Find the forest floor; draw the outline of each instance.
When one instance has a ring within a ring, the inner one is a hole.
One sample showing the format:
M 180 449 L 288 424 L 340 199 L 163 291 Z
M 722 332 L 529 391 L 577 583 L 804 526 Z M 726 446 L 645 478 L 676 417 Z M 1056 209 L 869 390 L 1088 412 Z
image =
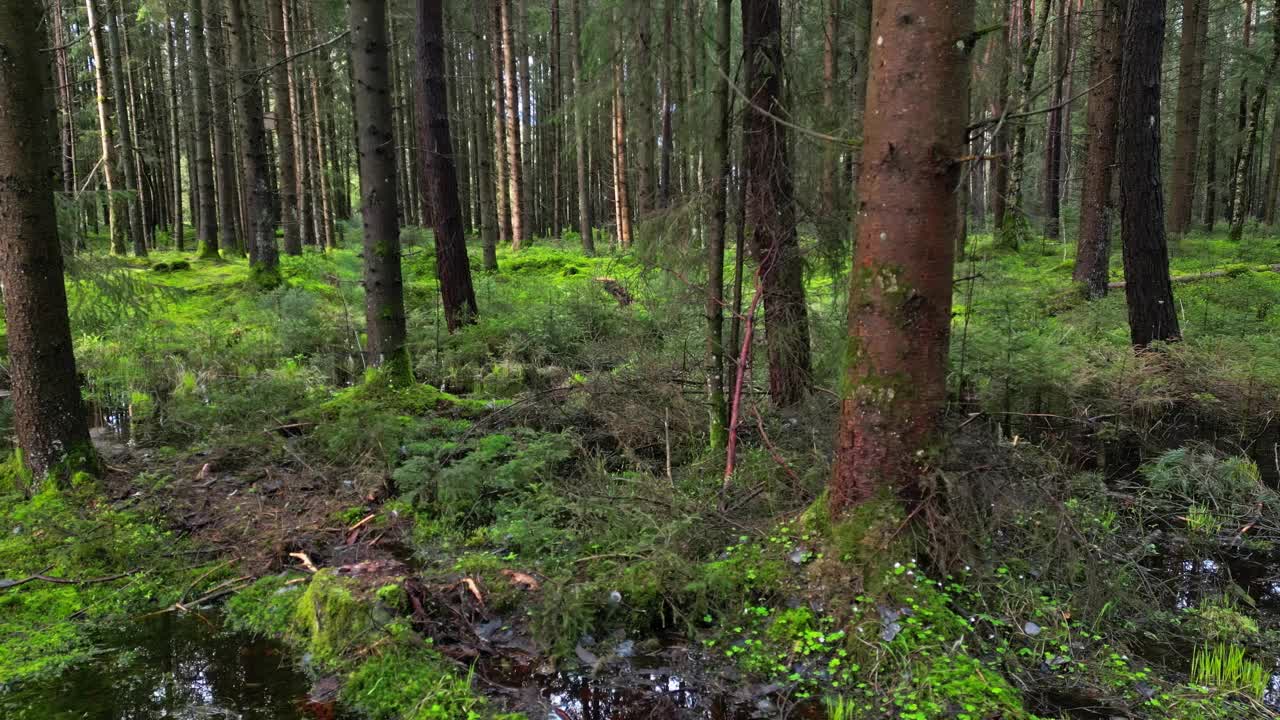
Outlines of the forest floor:
M 69 285 L 79 362 L 108 474 L 58 492 L 7 465 L 0 481 L 0 715 L 17 718 L 164 717 L 155 698 L 221 707 L 238 717 L 489 718 L 795 718 L 1274 717 L 1280 698 L 1280 306 L 1280 240 L 1189 237 L 1173 247 L 1175 276 L 1208 276 L 1175 285 L 1185 341 L 1136 357 L 1129 346 L 1123 292 L 1086 304 L 1072 289 L 1070 247 L 1049 242 L 999 254 L 977 235 L 957 273 L 948 444 L 931 459 L 925 502 L 910 518 L 885 500 L 834 526 L 822 512 L 844 326 L 842 283 L 811 267 L 810 302 L 818 390 L 804 407 L 780 413 L 749 392 L 737 473 L 722 487 L 724 455 L 708 450 L 702 396 L 702 296 L 681 268 L 699 267 L 697 248 L 675 246 L 588 259 L 567 240 L 499 254 L 500 272 L 475 275 L 481 320 L 452 336 L 442 327 L 428 236 L 410 231 L 404 270 L 416 383 L 398 386 L 362 366 L 360 260 L 354 250 L 282 259 L 283 286 L 254 289 L 244 260 L 210 263 L 167 251 L 143 261 L 87 255 L 72 261 Z M 292 658 L 287 681 L 271 681 L 281 650 L 253 645 L 247 633 L 281 640 Z M 168 668 L 157 676 L 131 673 L 146 664 Z M 179 656 L 200 658 L 189 678 Z

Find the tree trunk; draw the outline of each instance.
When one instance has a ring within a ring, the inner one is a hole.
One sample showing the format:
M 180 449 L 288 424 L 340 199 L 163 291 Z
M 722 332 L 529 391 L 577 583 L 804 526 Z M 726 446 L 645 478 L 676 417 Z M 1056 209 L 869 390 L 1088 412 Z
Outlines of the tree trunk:
M 477 72 L 473 76 L 473 89 L 480 111 L 474 114 L 474 133 L 476 144 L 477 188 L 480 210 L 480 227 L 483 250 L 483 267 L 486 272 L 497 272 L 496 248 L 499 240 L 498 215 L 494 169 L 495 140 L 493 136 L 493 125 L 488 121 L 493 107 L 490 89 L 491 83 L 491 72 L 488 52 L 482 44 L 482 31 L 486 24 L 487 16 L 484 3 L 473 3 L 472 8 L 475 30 L 472 47 Z
M 1029 225 L 1023 201 L 1025 178 L 1025 160 L 1027 145 L 1027 118 L 1012 118 L 1012 144 L 1009 174 L 1008 197 L 1004 221 L 1001 227 L 997 228 L 999 246 L 1015 250 L 1027 238 Z M 1040 0 L 1040 19 L 1031 27 L 1031 4 L 1024 1 L 1022 18 L 1025 31 L 1031 33 L 1027 39 L 1021 67 L 1022 73 L 1014 106 L 1018 114 L 1029 111 L 1034 83 L 1036 66 L 1047 30 L 1053 0 Z
M 25 463 L 38 478 L 59 470 L 92 469 L 96 463 L 90 440 L 73 350 L 54 197 L 57 172 L 54 140 L 55 108 L 47 88 L 53 85 L 47 36 L 43 30 L 41 2 L 8 2 L 0 4 L 0 145 L 0 277 L 2 281 L 15 432 Z M 91 4 L 89 20 L 94 35 L 95 60 L 101 60 L 101 40 Z M 106 82 L 98 81 L 100 95 Z
M 1068 125 L 1067 92 L 1072 44 L 1072 28 L 1074 17 L 1074 3 L 1067 0 L 1064 11 L 1059 14 L 1055 32 L 1055 41 L 1053 89 L 1051 100 L 1051 110 L 1048 116 L 1048 130 L 1045 148 L 1044 225 L 1044 237 L 1055 240 L 1060 239 L 1062 190 L 1065 172 L 1065 146 L 1070 134 Z
M 1191 227 L 1195 188 L 1194 177 L 1198 155 L 1197 148 L 1199 129 L 1199 109 L 1202 93 L 1201 22 L 1200 14 L 1208 10 L 1205 0 L 1183 0 L 1179 66 L 1179 81 L 1175 113 L 1175 134 L 1170 183 L 1170 200 L 1168 222 L 1169 233 L 1175 236 L 1184 235 Z
M 777 118 L 789 117 L 782 92 L 783 65 L 780 0 L 743 0 L 742 11 L 745 66 L 744 83 L 750 103 L 744 113 L 743 128 L 747 146 L 746 167 L 748 223 L 752 226 L 752 249 L 758 263 L 765 313 L 766 340 L 768 345 L 770 397 L 781 408 L 799 403 L 811 388 L 811 356 L 803 270 L 796 229 L 793 185 L 785 126 Z
M 270 35 L 270 58 L 274 67 L 272 71 L 276 136 L 276 153 L 278 157 L 280 222 L 283 229 L 283 243 L 285 254 L 300 255 L 302 251 L 297 188 L 297 171 L 295 151 L 293 99 L 290 94 L 290 75 L 292 71 L 285 40 L 284 5 L 288 0 L 267 0 L 268 28 Z
M 837 517 L 884 491 L 914 500 L 923 456 L 937 431 L 945 399 L 959 183 L 966 137 L 966 115 L 953 109 L 966 107 L 969 79 L 967 43 L 956 43 L 973 31 L 973 0 L 950 2 L 943 10 L 930 0 L 876 0 L 873 4 L 873 43 L 859 196 L 862 201 L 854 269 L 850 285 L 847 357 L 830 495 L 830 510 Z
M 1008 153 L 1010 148 L 1008 123 L 1006 117 L 1011 112 L 1010 73 L 1014 52 L 1013 34 L 1014 30 L 1011 20 L 1011 3 L 1004 2 L 999 4 L 1003 9 L 1004 30 L 999 34 L 1000 46 L 996 53 L 997 69 L 993 99 L 992 116 L 999 119 L 992 138 L 990 167 L 992 179 L 990 205 L 994 233 L 998 238 L 1006 224 L 1008 208 L 1009 160 Z
M 411 376 L 406 347 L 406 325 L 401 268 L 400 229 L 397 214 L 397 179 L 389 69 L 389 49 L 386 0 L 354 0 L 350 3 L 351 61 L 355 84 L 354 109 L 358 134 L 359 171 L 364 233 L 364 279 L 369 360 L 372 364 L 385 367 L 405 381 Z
M 63 4 L 60 0 L 56 0 L 49 9 L 52 21 L 56 68 L 55 77 L 60 108 L 59 129 L 62 182 L 61 187 L 63 192 L 72 195 L 78 191 L 75 163 L 75 117 L 73 76 L 68 51 L 70 41 L 67 35 Z
M 718 0 L 715 29 L 717 77 L 714 82 L 713 130 L 710 147 L 711 183 L 707 222 L 707 257 L 708 285 L 706 303 L 707 338 L 706 343 L 707 367 L 706 371 L 709 411 L 709 436 L 712 449 L 723 449 L 727 441 L 727 408 L 724 390 L 725 363 L 723 338 L 725 241 L 727 218 L 727 187 L 730 171 L 730 104 L 732 0 Z
M 204 0 L 208 25 L 206 40 L 207 56 L 201 56 L 208 64 L 207 83 L 200 88 L 202 93 L 207 86 L 214 107 L 223 109 L 212 113 L 212 138 L 213 152 L 210 174 L 211 181 L 216 183 L 217 232 L 221 233 L 209 249 L 202 248 L 202 256 L 217 257 L 219 251 L 243 257 L 245 249 L 244 235 L 239 231 L 244 225 L 239 213 L 238 178 L 239 174 L 234 139 L 232 92 L 232 78 L 226 47 L 222 0 Z M 210 203 L 214 202 L 211 191 Z
M 119 183 L 115 153 L 114 112 L 111 93 L 108 88 L 110 80 L 103 37 L 103 26 L 106 21 L 98 7 L 98 0 L 86 0 L 87 18 L 92 54 L 102 155 L 102 171 L 108 197 L 107 202 L 110 233 L 110 249 L 113 255 L 127 253 L 127 238 L 128 212 L 122 187 Z
M 672 87 L 674 80 L 674 41 L 672 43 L 675 0 L 665 0 L 663 19 L 663 31 L 665 40 L 662 44 L 663 51 L 661 77 L 660 119 L 661 149 L 658 178 L 658 205 L 662 208 L 668 207 L 671 200 L 671 183 L 673 144 L 673 128 L 672 105 L 674 98 Z
M 111 24 L 111 30 L 107 35 L 111 58 L 108 62 L 114 93 L 120 155 L 118 159 L 123 172 L 125 198 L 122 204 L 127 214 L 127 237 L 137 256 L 146 256 L 147 252 L 143 233 L 141 209 L 141 191 L 137 170 L 129 98 L 125 76 L 124 58 L 122 50 L 124 32 L 123 13 L 116 14 L 115 7 L 116 0 L 107 0 L 107 15 Z
M 1085 296 L 1091 299 L 1103 298 L 1107 293 L 1113 210 L 1112 193 L 1118 126 L 1119 95 L 1122 60 L 1123 34 L 1129 0 L 1102 0 L 1095 16 L 1098 24 L 1095 30 L 1096 44 L 1091 72 L 1086 121 L 1088 144 L 1086 166 L 1081 194 L 1081 211 L 1080 230 L 1073 279 L 1083 285 Z
M 1246 213 L 1248 212 L 1246 188 L 1248 184 L 1246 176 L 1253 163 L 1263 111 L 1268 90 L 1280 65 L 1280 22 L 1273 22 L 1273 51 L 1263 76 L 1254 94 L 1244 131 L 1243 148 L 1238 157 L 1234 175 L 1234 192 L 1232 203 L 1230 238 L 1237 242 L 1242 239 Z M 1275 10 L 1280 14 L 1280 0 L 1277 0 Z
M 424 162 L 423 177 L 427 196 L 431 199 L 436 251 L 436 269 L 447 326 L 450 332 L 475 321 L 477 309 L 462 224 L 457 179 L 450 128 L 444 65 L 444 30 L 442 0 L 418 0 L 417 85 L 417 106 L 419 142 Z
M 181 148 L 184 144 L 180 126 L 181 108 L 179 101 L 179 89 L 180 81 L 178 73 L 179 64 L 177 46 L 186 42 L 185 34 L 181 29 L 177 18 L 172 18 L 167 25 L 169 63 L 171 123 L 171 136 L 173 168 L 172 200 L 173 208 L 173 220 L 171 233 L 175 249 L 181 252 L 185 250 L 185 242 Z
M 628 173 L 628 157 L 626 119 L 626 97 L 624 91 L 624 63 L 622 50 L 626 45 L 620 29 L 615 36 L 617 50 L 613 59 L 612 156 L 613 163 L 615 220 L 618 246 L 623 250 L 630 249 L 632 242 L 632 203 Z M 620 17 L 615 9 L 615 20 Z
M 518 250 L 529 237 L 528 218 L 524 186 L 518 66 L 511 4 L 511 0 L 497 0 L 501 33 L 502 60 L 504 69 L 506 117 L 507 167 L 508 192 L 512 248 Z
M 581 5 L 586 0 L 570 0 L 572 19 L 569 39 L 571 56 L 573 93 L 573 118 L 576 150 L 575 156 L 578 203 L 578 227 L 584 254 L 595 255 L 592 208 L 588 170 L 589 166 L 587 132 L 584 105 L 586 101 L 581 42 Z
M 842 210 L 839 161 L 840 149 L 835 143 L 827 142 L 822 149 L 822 161 L 819 185 L 820 216 L 816 222 L 819 246 L 824 260 L 834 278 L 843 272 L 846 252 L 842 234 L 845 224 Z M 828 0 L 825 15 L 823 39 L 822 130 L 829 134 L 836 135 L 840 126 L 840 108 L 837 104 L 837 91 L 839 83 L 838 51 L 840 40 L 840 13 L 842 0 Z
M 1165 25 L 1165 0 L 1134 0 L 1129 4 L 1123 53 L 1119 108 L 1120 118 L 1119 161 L 1123 255 L 1131 339 L 1135 346 L 1145 347 L 1155 340 L 1168 341 L 1179 339 L 1180 334 L 1170 279 L 1160 162 L 1160 105 L 1161 67 Z
M 1234 218 L 1234 204 L 1238 189 L 1237 184 L 1238 176 L 1236 170 L 1244 155 L 1247 141 L 1247 125 L 1249 113 L 1248 88 L 1248 66 L 1242 63 L 1239 69 L 1240 81 L 1238 104 L 1235 148 L 1233 158 L 1229 167 L 1228 191 L 1225 206 L 1225 217 L 1230 224 Z M 1242 39 L 1243 50 L 1247 54 L 1251 45 L 1254 0 L 1245 0 Z
M 506 75 L 504 54 L 502 48 L 502 37 L 501 3 L 505 0 L 493 0 L 490 15 L 489 49 L 492 66 L 492 84 L 494 115 L 494 159 L 497 208 L 500 241 L 514 242 L 511 212 L 507 132 L 508 126 L 506 106 Z
M 1212 71 L 1212 78 L 1207 100 L 1209 104 L 1208 109 L 1209 124 L 1207 130 L 1205 159 L 1206 167 L 1206 184 L 1204 204 L 1202 210 L 1202 222 L 1205 233 L 1210 233 L 1214 231 L 1218 215 L 1218 196 L 1220 180 L 1218 176 L 1218 157 L 1220 150 L 1220 131 L 1221 122 L 1219 116 L 1223 63 L 1220 53 Z
M 262 95 L 260 85 L 257 80 L 257 66 L 248 30 L 250 26 L 245 18 L 244 0 L 227 0 L 227 18 L 229 22 L 233 68 L 237 81 L 236 93 L 237 107 L 242 134 L 242 158 L 244 166 L 244 200 L 247 211 L 246 242 L 255 277 L 260 284 L 272 286 L 279 282 L 278 252 L 275 240 L 272 198 Z

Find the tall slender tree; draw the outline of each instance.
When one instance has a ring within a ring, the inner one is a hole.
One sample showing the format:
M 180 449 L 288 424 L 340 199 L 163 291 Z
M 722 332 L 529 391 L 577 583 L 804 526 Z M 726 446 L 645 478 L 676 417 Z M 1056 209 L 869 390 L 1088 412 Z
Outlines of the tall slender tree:
M 1081 217 L 1076 261 L 1073 273 L 1074 281 L 1081 284 L 1087 297 L 1094 300 L 1107 294 L 1113 211 L 1113 169 L 1115 164 L 1123 38 L 1129 0 L 1101 0 L 1095 19 L 1095 45 L 1091 73 L 1086 120 L 1087 136 L 1087 155 L 1081 195 Z
M 369 359 L 405 381 L 410 377 L 406 343 L 406 327 L 397 206 L 397 179 L 389 69 L 389 43 L 386 0 L 352 0 L 349 8 L 351 54 L 359 160 L 360 187 L 364 230 L 364 278 Z
M 119 144 L 119 165 L 123 169 L 124 183 L 124 205 L 128 217 L 127 234 L 136 256 L 147 256 L 141 208 L 142 194 L 137 163 L 129 88 L 126 78 L 126 64 L 123 50 L 126 27 L 124 20 L 123 4 L 113 0 L 107 0 L 107 12 L 111 26 L 110 31 L 107 35 L 111 58 L 109 65 L 114 94 Z
M 280 220 L 283 230 L 283 247 L 286 254 L 301 255 L 302 248 L 295 148 L 295 134 L 293 100 L 290 93 L 291 84 L 290 75 L 292 70 L 288 55 L 284 21 L 286 0 L 267 0 L 268 24 L 272 65 L 272 82 L 276 136 L 276 152 L 280 174 L 279 191 Z
M 849 301 L 848 345 L 830 496 L 831 511 L 836 517 L 883 492 L 912 498 L 917 495 L 919 471 L 925 451 L 937 430 L 945 399 L 958 197 L 966 135 L 966 117 L 954 109 L 965 107 L 969 81 L 968 60 L 974 8 L 972 0 L 956 0 L 941 7 L 931 0 L 874 0 L 871 63 L 863 146 L 864 162 L 859 181 L 861 206 Z
M 113 254 L 123 254 L 127 252 L 128 212 L 122 185 L 119 180 L 115 144 L 115 128 L 116 122 L 112 94 L 109 89 L 110 81 L 104 34 L 105 16 L 99 6 L 99 0 L 86 0 L 88 32 L 92 52 L 101 153 L 102 174 L 107 195 L 108 220 L 110 228 L 110 249 Z
M 748 221 L 752 228 L 752 250 L 759 265 L 768 351 L 770 396 L 774 403 L 784 407 L 799 403 L 811 387 L 811 352 L 803 273 L 803 259 L 800 254 L 796 226 L 792 175 L 786 129 L 781 119 L 788 116 L 782 91 L 783 61 L 780 0 L 742 0 L 742 19 L 745 68 L 744 75 L 749 104 L 743 115 Z
M 418 33 L 417 52 L 418 83 L 416 97 L 419 125 L 419 139 L 424 165 L 422 175 L 430 202 L 436 242 L 436 270 L 447 326 L 451 332 L 475 320 L 477 308 L 464 237 L 451 131 L 444 66 L 444 47 L 445 39 L 442 0 L 417 0 Z
M 194 104 L 194 115 L 191 119 L 195 137 L 195 157 L 188 159 L 195 164 L 197 186 L 198 206 L 193 209 L 199 253 L 202 258 L 219 258 L 218 221 L 217 216 L 211 129 L 210 125 L 211 111 L 209 89 L 210 85 L 206 46 L 206 16 L 203 10 L 210 0 L 189 0 L 189 25 L 191 49 L 188 59 L 191 79 L 191 94 Z M 220 28 L 215 28 L 215 32 L 220 32 Z
M 498 5 L 500 28 L 500 43 L 503 66 L 506 119 L 506 130 L 508 197 L 512 247 L 518 250 L 529 237 L 529 221 L 524 179 L 519 84 L 516 37 L 511 0 L 495 0 Z
M 242 138 L 241 152 L 244 168 L 243 198 L 246 211 L 246 243 L 254 273 L 259 283 L 268 286 L 278 283 L 278 249 L 275 240 L 271 183 L 264 115 L 264 105 L 252 40 L 249 34 L 250 23 L 246 18 L 245 0 L 227 0 L 227 20 L 229 24 L 231 53 L 236 80 L 237 109 Z
M 593 219 L 588 170 L 589 166 L 587 132 L 585 88 L 581 42 L 582 22 L 581 6 L 587 0 L 571 0 L 571 26 L 569 35 L 573 92 L 573 118 L 575 141 L 575 162 L 577 189 L 578 227 L 584 252 L 589 255 L 594 255 Z
M 3 282 L 9 374 L 13 389 L 14 427 L 25 464 L 40 477 L 66 462 L 92 468 L 94 461 L 73 351 L 54 198 L 58 174 L 55 146 L 55 108 L 47 88 L 54 86 L 47 50 L 50 42 L 43 29 L 41 3 L 31 2 L 0 2 L 0 278 Z
M 1231 223 L 1230 236 L 1232 240 L 1238 241 L 1242 239 L 1248 206 L 1247 190 L 1249 186 L 1248 175 L 1253 162 L 1268 91 L 1280 69 L 1280 0 L 1277 0 L 1273 16 L 1278 20 L 1272 23 L 1273 33 L 1273 44 L 1270 59 L 1254 93 L 1244 128 L 1242 151 L 1238 155 L 1234 170 L 1233 193 L 1231 200 Z
M 1184 235 L 1191 228 L 1195 185 L 1195 174 L 1198 155 L 1200 108 L 1203 91 L 1203 29 L 1201 14 L 1208 12 L 1207 0 L 1184 0 L 1182 13 L 1177 101 L 1174 115 L 1175 134 L 1170 182 L 1170 200 L 1168 214 L 1168 231 L 1175 236 Z
M 1119 171 L 1121 206 L 1121 224 L 1127 300 L 1131 338 L 1135 346 L 1145 347 L 1155 340 L 1167 341 L 1179 339 L 1180 332 L 1170 279 L 1163 192 L 1160 181 L 1161 123 L 1161 71 L 1165 24 L 1165 0 L 1130 0 L 1126 25 L 1120 89 Z
M 723 449 L 727 441 L 728 412 L 724 389 L 725 377 L 724 329 L 724 271 L 727 216 L 727 194 L 730 171 L 730 101 L 732 6 L 731 0 L 717 0 L 717 13 L 715 17 L 715 58 L 718 75 L 713 85 L 714 96 L 709 161 L 711 166 L 707 226 L 707 262 L 708 284 L 706 303 L 707 340 L 706 344 L 707 366 L 706 377 L 709 405 L 709 432 L 712 449 Z

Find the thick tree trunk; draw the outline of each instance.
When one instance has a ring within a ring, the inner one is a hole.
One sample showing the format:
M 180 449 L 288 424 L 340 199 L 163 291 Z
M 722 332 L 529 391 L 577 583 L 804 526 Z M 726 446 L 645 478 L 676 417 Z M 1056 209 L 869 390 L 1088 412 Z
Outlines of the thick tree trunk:
M 1119 108 L 1120 116 L 1119 160 L 1122 237 L 1127 299 L 1131 339 L 1135 346 L 1144 347 L 1156 340 L 1169 341 L 1179 339 L 1180 333 L 1170 279 L 1160 162 L 1161 140 L 1160 107 L 1161 67 L 1165 25 L 1165 0 L 1132 0 L 1129 5 L 1123 53 Z
M 497 0 L 501 30 L 501 44 L 505 86 L 507 165 L 508 192 L 512 248 L 518 250 L 529 237 L 529 226 L 524 184 L 518 67 L 511 0 Z
M 1081 222 L 1073 280 L 1082 284 L 1086 297 L 1094 299 L 1106 296 L 1111 244 L 1113 169 L 1115 164 L 1123 38 L 1129 0 L 1102 0 L 1095 17 L 1098 24 L 1095 30 L 1096 44 L 1091 72 L 1086 121 L 1088 145 L 1085 171 L 1081 195 Z
M 350 3 L 351 59 L 355 85 L 355 114 L 358 133 L 359 170 L 364 232 L 364 279 L 369 360 L 373 364 L 386 367 L 403 379 L 411 377 L 406 347 L 406 330 L 396 189 L 397 180 L 389 72 L 389 50 L 386 0 L 354 0 Z
M 106 189 L 110 236 L 110 249 L 113 255 L 127 253 L 127 228 L 129 223 L 127 205 L 117 173 L 117 160 L 115 154 L 115 115 L 113 107 L 112 94 L 108 88 L 110 82 L 106 51 L 103 38 L 105 18 L 98 6 L 98 0 L 86 0 L 88 30 L 92 53 L 100 137 L 102 153 L 102 171 Z
M 8 2 L 0 4 L 0 279 L 3 284 L 9 371 L 13 396 L 14 428 L 25 464 L 40 477 L 66 463 L 65 470 L 91 469 L 95 463 L 73 352 L 54 197 L 56 176 L 55 107 L 47 88 L 54 84 L 46 49 L 50 42 L 43 28 L 40 2 Z M 100 58 L 100 36 L 94 41 L 96 58 Z
M 831 513 L 838 516 L 885 491 L 914 499 L 923 455 L 938 429 L 944 402 L 949 338 L 959 182 L 966 137 L 966 115 L 953 109 L 966 107 L 969 81 L 968 45 L 955 39 L 968 37 L 973 28 L 973 0 L 950 2 L 941 10 L 933 0 L 877 1 L 873 3 L 873 42 L 864 143 L 864 163 L 859 182 L 862 203 L 849 301 L 848 348 L 830 496 Z
M 227 18 L 229 22 L 233 68 L 237 81 L 236 93 L 237 107 L 242 134 L 242 158 L 244 166 L 244 200 L 247 211 L 246 242 L 256 278 L 262 285 L 278 284 L 278 251 L 275 240 L 272 196 L 262 93 L 257 78 L 257 65 L 245 15 L 244 0 L 227 0 Z
M 745 66 L 744 83 L 750 103 L 744 113 L 743 130 L 747 147 L 746 168 L 748 222 L 752 228 L 752 250 L 758 262 L 765 313 L 765 325 L 768 350 L 770 397 L 780 407 L 795 405 L 803 399 L 812 385 L 810 344 L 802 258 L 798 247 L 793 188 L 786 129 L 778 119 L 788 117 L 782 90 L 783 65 L 780 0 L 743 0 L 742 11 Z
M 595 255 L 592 207 L 590 194 L 586 112 L 583 106 L 586 102 L 581 41 L 581 5 L 586 0 L 571 0 L 571 18 L 570 44 L 573 91 L 573 118 L 576 150 L 575 159 L 578 202 L 578 227 L 584 252 L 588 255 Z
M 279 172 L 279 198 L 280 220 L 283 230 L 283 245 L 285 254 L 300 255 L 302 251 L 297 186 L 297 172 L 295 150 L 293 100 L 290 93 L 291 66 L 285 40 L 284 5 L 288 0 L 267 0 L 268 28 L 270 35 L 270 56 L 273 66 L 272 81 L 276 135 L 276 153 Z
M 442 0 L 418 0 L 417 93 L 418 136 L 424 162 L 423 175 L 427 195 L 432 203 L 431 213 L 435 232 L 436 270 L 447 327 L 451 333 L 464 325 L 475 322 L 477 307 L 463 231 L 456 170 L 450 128 L 444 65 L 444 29 Z
M 724 388 L 725 363 L 723 338 L 725 241 L 727 218 L 727 188 L 730 172 L 730 103 L 732 0 L 718 0 L 715 29 L 717 76 L 714 83 L 714 102 L 711 119 L 714 123 L 709 152 L 710 174 L 709 202 L 707 208 L 707 260 L 708 282 L 706 305 L 707 338 L 706 343 L 707 368 L 706 373 L 709 413 L 709 434 L 711 448 L 718 450 L 726 446 L 728 414 Z
M 1168 220 L 1168 233 L 1180 237 L 1190 230 L 1195 191 L 1195 172 L 1198 156 L 1197 151 L 1203 76 L 1203 70 L 1200 14 L 1208 11 L 1206 0 L 1183 0 L 1177 102 L 1175 110 L 1175 134 L 1170 183 L 1170 198 Z

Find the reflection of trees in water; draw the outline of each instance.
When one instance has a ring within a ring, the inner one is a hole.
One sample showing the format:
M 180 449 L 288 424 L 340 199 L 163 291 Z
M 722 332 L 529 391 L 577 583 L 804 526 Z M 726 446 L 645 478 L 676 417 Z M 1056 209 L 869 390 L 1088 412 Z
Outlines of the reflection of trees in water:
M 93 662 L 71 669 L 60 676 L 24 689 L 21 698 L 11 698 L 21 710 L 11 716 L 8 706 L 0 705 L 0 716 L 17 720 L 46 720 L 53 717 L 74 717 L 89 720 L 302 720 L 301 703 L 309 687 L 304 675 L 290 666 L 275 644 L 220 630 L 219 617 L 164 614 L 102 639 L 100 646 L 115 648 Z
M 594 678 L 583 675 L 560 675 L 547 691 L 553 708 L 551 720 L 676 720 L 686 718 L 704 720 L 740 720 L 747 716 L 733 710 L 725 698 L 717 695 L 703 695 L 689 688 L 684 679 L 676 675 L 638 673 L 632 676 Z

